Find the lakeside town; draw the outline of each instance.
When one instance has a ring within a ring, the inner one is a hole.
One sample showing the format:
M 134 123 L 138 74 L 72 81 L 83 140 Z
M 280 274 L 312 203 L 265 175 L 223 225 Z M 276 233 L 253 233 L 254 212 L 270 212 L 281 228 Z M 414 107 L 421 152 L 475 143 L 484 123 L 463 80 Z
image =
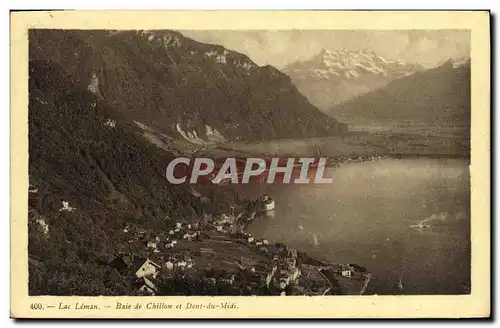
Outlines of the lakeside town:
M 132 274 L 139 294 L 148 295 L 161 295 L 162 289 L 166 282 L 185 283 L 189 295 L 189 282 L 197 284 L 196 293 L 200 292 L 199 284 L 204 285 L 201 289 L 214 290 L 231 295 L 324 295 L 363 294 L 372 276 L 364 268 L 355 264 L 330 264 L 319 262 L 294 249 L 282 244 L 274 244 L 265 239 L 261 239 L 244 231 L 244 221 L 274 210 L 274 201 L 265 196 L 255 202 L 263 208 L 261 213 L 252 212 L 247 218 L 248 213 L 242 212 L 237 215 L 232 211 L 214 218 L 209 215 L 197 222 L 176 222 L 168 232 L 155 232 L 129 226 L 124 227 L 123 232 L 128 238 L 129 247 L 137 249 L 137 253 L 124 252 L 117 255 L 109 264 L 122 272 Z
M 344 264 L 326 263 L 316 260 L 297 250 L 280 243 L 274 243 L 245 232 L 245 225 L 252 220 L 258 220 L 260 216 L 272 215 L 275 207 L 275 201 L 266 195 L 247 204 L 246 208 L 237 214 L 234 207 L 230 208 L 227 213 L 216 216 L 208 214 L 196 222 L 171 222 L 171 229 L 167 231 L 155 231 L 136 225 L 125 225 L 121 231 L 122 241 L 122 250 L 113 256 L 99 259 L 102 264 L 118 270 L 120 274 L 129 278 L 136 291 L 136 295 L 245 295 L 341 295 L 345 294 L 358 295 L 364 294 L 372 276 L 365 268 L 355 264 Z M 63 201 L 60 210 L 65 215 L 69 215 L 78 210 L 71 206 L 68 201 Z M 50 228 L 44 220 L 40 218 L 37 222 L 43 234 L 49 234 Z M 37 194 L 37 189 L 30 186 L 30 193 Z M 36 263 L 36 259 L 30 257 L 30 262 Z
M 236 214 L 233 208 L 227 213 L 214 217 L 207 215 L 202 220 L 193 223 L 179 222 L 172 223 L 172 229 L 167 232 L 156 233 L 136 227 L 126 226 L 122 231 L 128 238 L 129 247 L 137 249 L 142 254 L 124 252 L 117 255 L 109 264 L 123 272 L 132 273 L 140 295 L 157 295 L 162 293 L 159 287 L 167 282 L 195 282 L 197 286 L 193 292 L 199 293 L 201 284 L 205 289 L 231 295 L 324 295 L 363 294 L 372 276 L 364 268 L 355 264 L 330 264 L 319 262 L 296 250 L 285 245 L 258 238 L 243 230 L 247 221 L 257 219 L 261 215 L 268 215 L 274 210 L 275 204 L 271 198 L 264 196 L 247 206 L 247 210 Z M 186 285 L 188 294 L 190 285 Z

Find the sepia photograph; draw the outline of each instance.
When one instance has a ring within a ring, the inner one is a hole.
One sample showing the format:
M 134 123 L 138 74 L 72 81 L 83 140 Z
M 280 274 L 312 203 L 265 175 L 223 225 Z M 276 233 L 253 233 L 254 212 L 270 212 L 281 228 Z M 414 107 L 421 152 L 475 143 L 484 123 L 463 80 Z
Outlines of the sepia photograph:
M 463 28 L 296 28 L 264 28 L 257 28 L 87 28 L 27 28 L 27 46 L 26 173 L 25 198 L 26 280 L 28 296 L 116 296 L 154 297 L 143 306 L 153 310 L 173 308 L 163 297 L 180 296 L 231 296 L 230 301 L 205 303 L 187 297 L 182 310 L 235 310 L 243 296 L 282 296 L 276 301 L 303 296 L 330 298 L 384 296 L 471 296 L 472 246 L 473 216 L 471 208 L 472 95 L 471 68 L 474 63 L 471 29 Z M 32 306 L 57 310 L 88 311 L 103 309 L 86 297 L 84 301 L 60 301 Z M 130 301 L 112 301 L 108 307 L 127 311 Z M 486 132 L 490 121 L 482 121 Z

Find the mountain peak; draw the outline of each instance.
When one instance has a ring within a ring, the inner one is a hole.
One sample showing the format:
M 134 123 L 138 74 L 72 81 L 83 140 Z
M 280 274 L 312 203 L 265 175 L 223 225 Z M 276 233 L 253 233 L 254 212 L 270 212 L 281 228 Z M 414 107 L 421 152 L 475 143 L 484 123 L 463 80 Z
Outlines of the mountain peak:
M 332 50 L 323 48 L 320 52 L 305 61 L 294 63 L 285 68 L 284 71 L 292 77 L 297 76 L 308 76 L 319 79 L 342 79 L 355 80 L 374 76 L 396 78 L 411 74 L 420 69 L 419 65 L 408 64 L 400 60 L 388 60 L 377 54 L 374 50 L 370 49 L 353 50 L 342 48 Z
M 452 64 L 455 68 L 469 64 L 470 64 L 470 57 L 459 57 L 455 58 L 451 58 L 450 60 Z
M 395 79 L 410 75 L 424 69 L 421 65 L 405 63 L 401 60 L 388 60 L 371 49 L 361 49 L 355 50 L 343 48 L 335 49 L 323 49 L 309 59 L 291 64 L 282 70 L 290 76 L 297 88 L 315 105 L 326 110 L 333 105 L 347 100 L 361 94 L 382 86 Z M 327 92 L 321 92 L 317 90 L 327 90 Z

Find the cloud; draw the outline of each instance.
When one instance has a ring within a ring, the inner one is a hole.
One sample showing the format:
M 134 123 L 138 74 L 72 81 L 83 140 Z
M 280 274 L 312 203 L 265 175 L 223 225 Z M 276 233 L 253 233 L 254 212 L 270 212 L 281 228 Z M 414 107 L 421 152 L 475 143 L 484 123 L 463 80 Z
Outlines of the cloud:
M 344 48 L 352 50 L 372 50 L 388 59 L 400 59 L 404 61 L 422 64 L 428 66 L 436 65 L 450 58 L 470 56 L 470 36 L 469 31 L 463 30 L 335 30 L 268 30 L 246 31 L 219 30 L 201 31 L 190 30 L 179 32 L 198 41 L 223 45 L 227 48 L 246 54 L 255 62 L 260 65 L 268 64 L 281 68 L 295 61 L 308 59 L 323 49 L 332 49 Z

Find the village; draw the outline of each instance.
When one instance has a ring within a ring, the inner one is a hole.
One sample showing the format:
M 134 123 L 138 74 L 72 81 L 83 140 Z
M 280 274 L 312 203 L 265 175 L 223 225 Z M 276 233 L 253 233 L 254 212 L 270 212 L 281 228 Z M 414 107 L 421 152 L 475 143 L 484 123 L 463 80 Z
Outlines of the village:
M 206 215 L 197 222 L 173 222 L 170 230 L 157 232 L 130 225 L 125 226 L 122 231 L 127 243 L 125 249 L 108 261 L 107 265 L 117 269 L 123 276 L 129 276 L 138 295 L 283 295 L 322 295 L 363 294 L 371 277 L 364 268 L 353 264 L 326 264 L 310 258 L 305 254 L 279 243 L 272 243 L 265 239 L 260 239 L 244 231 L 246 220 L 258 218 L 259 211 L 235 213 L 233 209 L 219 216 Z M 266 196 L 254 201 L 266 211 L 274 208 L 274 201 Z
M 364 294 L 372 277 L 364 267 L 354 264 L 338 264 L 318 261 L 297 250 L 280 243 L 273 243 L 246 232 L 245 227 L 251 220 L 257 220 L 263 216 L 273 216 L 276 204 L 271 197 L 264 195 L 250 202 L 236 213 L 235 207 L 230 207 L 226 213 L 216 215 L 205 214 L 197 220 L 175 221 L 168 217 L 164 218 L 170 228 L 156 231 L 132 224 L 125 225 L 120 231 L 121 241 L 121 251 L 100 260 L 101 264 L 117 270 L 123 277 L 127 277 L 136 295 L 303 295 L 357 295 Z M 47 236 L 50 232 L 50 227 L 45 219 L 32 213 L 41 233 Z M 63 199 L 59 212 L 67 214 L 78 210 Z M 29 192 L 35 194 L 39 193 L 36 187 L 30 185 Z

